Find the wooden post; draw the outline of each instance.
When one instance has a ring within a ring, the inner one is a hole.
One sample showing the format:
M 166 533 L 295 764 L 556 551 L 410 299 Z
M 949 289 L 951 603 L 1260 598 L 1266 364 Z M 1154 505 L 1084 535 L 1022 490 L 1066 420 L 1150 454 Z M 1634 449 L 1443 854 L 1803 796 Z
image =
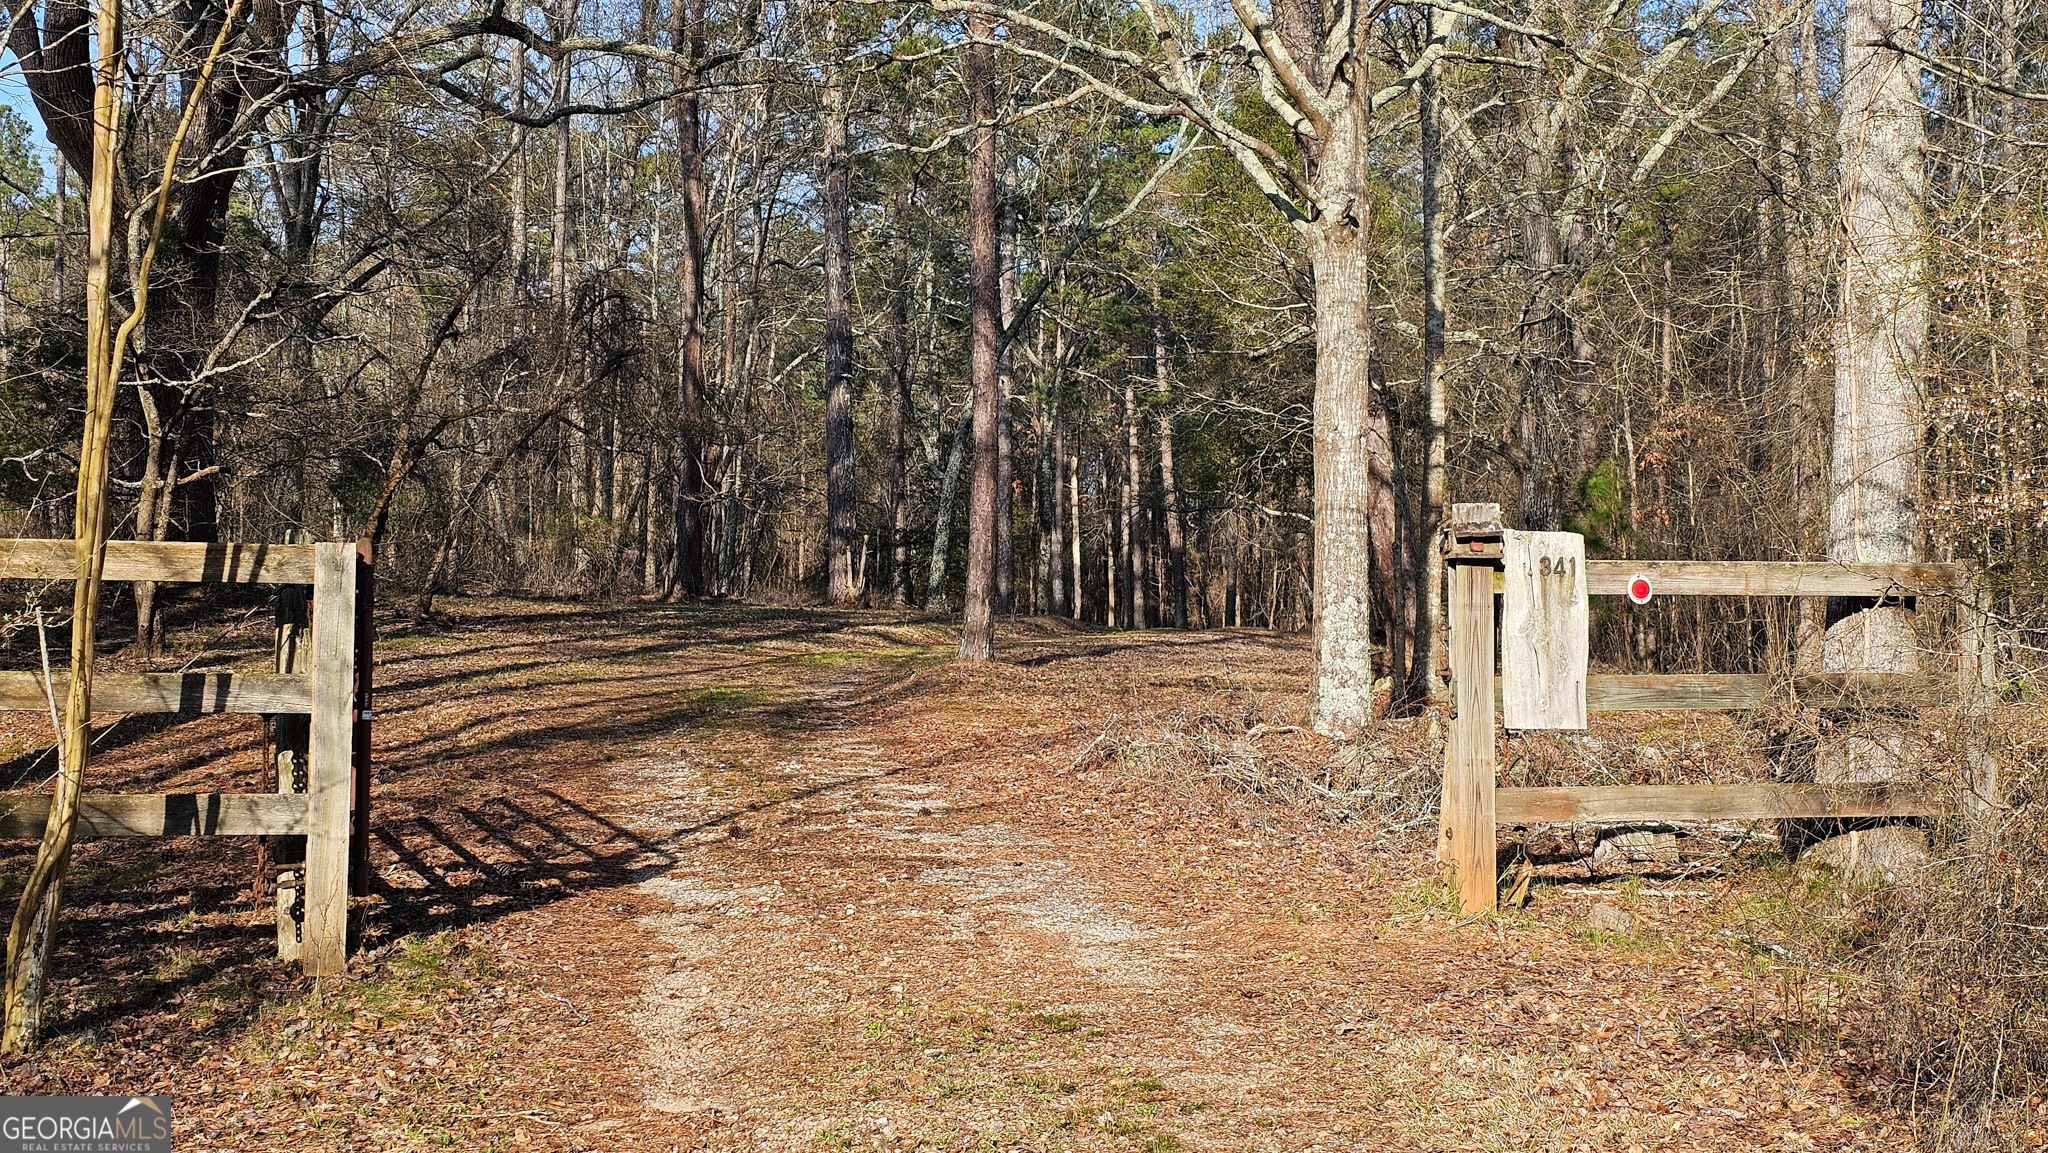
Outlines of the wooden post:
M 275 887 L 278 956 L 284 961 L 301 960 L 305 931 L 303 870 L 306 853 L 305 837 L 265 838 L 269 861 L 261 864 L 276 868 Z M 276 612 L 275 671 L 281 674 L 306 674 L 311 666 L 309 586 L 289 585 L 280 587 Z M 303 795 L 308 792 L 308 761 L 310 750 L 310 716 L 289 712 L 272 716 L 273 754 L 277 793 Z
M 1452 676 L 1451 726 L 1447 742 L 1439 852 L 1467 914 L 1493 910 L 1497 899 L 1495 810 L 1495 669 L 1494 582 L 1503 536 L 1497 505 L 1456 505 L 1453 510 L 1448 538 L 1450 652 Z
M 372 694 L 374 623 L 374 570 L 372 562 L 372 542 L 368 537 L 357 540 L 355 553 L 357 577 L 355 627 L 352 662 L 355 680 L 352 744 L 353 792 L 349 874 L 351 895 L 361 897 L 369 894 L 369 833 L 372 774 L 371 749 L 371 727 L 374 717 Z
M 356 642 L 357 588 L 356 546 L 352 543 L 316 544 L 312 622 L 312 712 L 310 720 L 309 805 L 305 894 L 305 939 L 302 959 L 306 973 L 317 978 L 341 974 L 345 968 L 348 901 L 354 712 L 354 654 Z
M 1989 746 L 1990 713 L 1998 685 L 1995 647 L 1989 633 L 1992 606 L 1990 591 L 1980 574 L 1972 573 L 1971 578 L 1957 584 L 1959 668 L 1958 677 L 1959 738 L 1964 756 L 1968 790 L 1964 799 L 1965 815 L 1978 832 L 1990 830 L 1999 802 L 1999 763 Z

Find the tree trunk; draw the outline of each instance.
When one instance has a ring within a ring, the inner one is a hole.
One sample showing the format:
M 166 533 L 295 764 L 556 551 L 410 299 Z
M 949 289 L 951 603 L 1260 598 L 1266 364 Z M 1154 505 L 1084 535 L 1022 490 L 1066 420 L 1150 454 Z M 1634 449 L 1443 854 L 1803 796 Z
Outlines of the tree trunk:
M 963 468 L 974 415 L 974 407 L 971 399 L 954 427 L 935 517 L 924 602 L 925 611 L 946 611 L 949 607 L 945 598 L 944 581 L 951 545 L 951 528 L 957 503 L 958 483 Z
M 1573 340 L 1562 297 L 1568 291 L 1565 244 L 1552 210 L 1564 148 L 1563 114 L 1543 92 L 1544 62 L 1552 49 L 1528 37 L 1516 36 L 1517 54 L 1534 66 L 1527 73 L 1530 87 L 1519 103 L 1517 133 L 1521 156 L 1520 185 L 1515 198 L 1515 215 L 1520 237 L 1526 299 L 1520 327 L 1521 392 L 1518 399 L 1517 440 L 1523 459 L 1521 503 L 1525 528 L 1552 531 L 1563 528 L 1565 509 L 1561 428 L 1566 422 L 1561 396 L 1569 386 Z
M 1385 652 L 1385 676 L 1405 675 L 1408 646 L 1406 620 L 1397 597 L 1402 586 L 1398 579 L 1401 532 L 1399 476 L 1391 429 L 1390 398 L 1377 367 L 1368 372 L 1372 399 L 1365 450 L 1368 457 L 1371 491 L 1369 501 L 1369 539 L 1375 612 L 1384 622 Z
M 55 301 L 61 307 L 68 304 L 69 288 L 67 252 L 68 241 L 67 204 L 68 165 L 62 152 L 58 150 L 53 159 L 53 187 L 52 204 L 54 235 L 51 242 L 51 268 L 52 290 Z
M 507 240 L 512 257 L 510 296 L 515 303 L 523 298 L 529 271 L 527 260 L 528 223 L 527 212 L 527 165 L 526 152 L 527 126 L 514 123 L 510 135 L 510 215 Z M 526 49 L 518 44 L 512 52 L 509 81 L 511 109 L 522 114 L 526 111 L 525 93 Z M 518 17 L 523 22 L 525 18 L 524 3 Z
M 1076 453 L 1067 456 L 1068 496 L 1068 518 L 1069 548 L 1071 560 L 1071 618 L 1077 622 L 1083 619 L 1084 605 L 1083 533 L 1081 520 L 1080 467 L 1080 456 Z
M 889 603 L 900 608 L 909 605 L 910 561 L 909 526 L 910 507 L 907 470 L 908 430 L 912 415 L 910 304 L 912 292 L 908 238 L 899 243 L 892 264 L 892 282 L 887 351 L 890 387 L 887 424 L 889 457 L 887 496 L 889 511 Z M 913 187 L 907 182 L 899 189 L 895 203 L 895 218 L 900 221 L 908 219 Z
M 675 100 L 676 162 L 681 195 L 682 225 L 677 245 L 679 292 L 677 319 L 681 331 L 677 370 L 676 477 L 673 493 L 675 556 L 668 597 L 704 595 L 704 498 L 706 489 L 703 454 L 704 343 L 703 328 L 706 241 L 703 122 L 697 87 L 707 44 L 703 0 L 684 0 L 676 6 L 675 50 L 678 58 L 670 71 L 679 94 Z
M 1885 44 L 1917 44 L 1919 7 L 1910 0 L 1851 0 L 1845 12 L 1840 133 L 1844 243 L 1841 271 L 1841 313 L 1835 332 L 1836 377 L 1829 557 L 1838 562 L 1911 562 L 1922 558 L 1922 533 L 1918 517 L 1925 410 L 1921 373 L 1930 320 L 1924 216 L 1923 108 L 1919 98 L 1920 64 Z M 1821 661 L 1825 672 L 1916 672 L 1918 645 L 1910 609 L 1902 603 L 1842 598 L 1832 603 Z M 1843 717 L 1819 752 L 1815 779 L 1824 782 L 1897 780 L 1913 776 L 1913 762 L 1896 717 L 1875 710 Z M 1926 860 L 1926 835 L 1916 827 L 1894 824 L 1830 837 L 1808 851 L 1806 859 L 1860 876 L 1896 878 Z
M 1361 99 L 1347 100 L 1332 122 L 1332 134 L 1318 162 L 1319 203 L 1328 206 L 1307 228 L 1316 300 L 1316 381 L 1314 399 L 1313 669 L 1308 717 L 1313 728 L 1328 735 L 1360 735 L 1373 723 L 1369 505 L 1372 489 L 1367 441 L 1371 404 L 1369 373 L 1371 359 L 1370 258 L 1366 180 L 1367 111 Z
M 993 600 L 995 613 L 1006 614 L 1014 613 L 1014 507 L 1015 503 L 1014 434 L 1012 407 L 1012 374 L 1006 370 L 998 373 L 996 416 L 996 464 L 994 529 Z
M 1032 465 L 1032 519 L 1033 531 L 1031 612 L 1034 616 L 1055 613 L 1053 558 L 1058 555 L 1056 539 L 1058 519 L 1058 471 L 1053 448 L 1056 439 L 1052 427 L 1057 418 L 1056 408 L 1040 397 L 1033 404 L 1037 448 Z
M 1121 592 L 1123 567 L 1119 559 L 1118 536 L 1111 512 L 1109 499 L 1111 458 L 1106 446 L 1100 464 L 1103 522 L 1104 623 L 1106 627 L 1115 628 L 1123 624 L 1124 618 L 1120 613 L 1120 600 L 1125 594 Z
M 1144 629 L 1147 623 L 1144 587 L 1143 535 L 1139 518 L 1142 495 L 1143 466 L 1141 456 L 1140 419 L 1136 390 L 1136 376 L 1127 360 L 1123 394 L 1124 465 L 1119 525 L 1120 560 L 1119 565 L 1120 594 L 1126 628 Z
M 569 203 L 572 117 L 563 117 L 554 123 L 554 149 L 549 276 L 556 354 L 566 362 L 569 313 Z M 552 101 L 558 107 L 568 104 L 572 77 L 568 59 L 564 57 L 553 61 Z M 559 10 L 554 23 L 553 33 L 557 39 L 573 36 L 577 19 L 577 0 L 559 0 Z
M 826 468 L 827 602 L 840 606 L 857 597 L 852 559 L 856 490 L 852 394 L 853 350 L 848 131 L 843 69 L 839 62 L 837 3 L 830 5 L 824 73 L 822 131 L 825 169 L 823 195 L 824 347 L 823 356 L 826 393 L 823 436 Z
M 1078 593 L 1078 587 L 1069 583 L 1068 495 L 1071 484 L 1068 463 L 1066 420 L 1063 415 L 1068 363 L 1068 347 L 1064 325 L 1055 324 L 1053 335 L 1053 375 L 1047 427 L 1039 448 L 1050 490 L 1045 503 L 1048 516 L 1046 557 L 1048 610 L 1051 615 L 1067 616 Z
M 967 20 L 969 113 L 974 123 L 969 154 L 967 231 L 969 253 L 970 371 L 973 393 L 973 463 L 968 515 L 968 553 L 962 629 L 958 656 L 967 662 L 992 659 L 996 602 L 1000 464 L 998 458 L 1001 420 L 999 220 L 995 72 L 991 22 L 984 16 L 972 13 Z
M 1001 341 L 998 378 L 995 593 L 996 612 L 1007 614 L 1014 612 L 1014 502 L 1015 482 L 1013 402 L 1016 359 L 1012 339 Z M 1015 320 L 1017 297 L 1017 231 L 1018 207 L 1015 192 L 1015 155 L 1011 156 L 1001 187 L 1001 211 L 998 242 L 999 278 L 999 319 L 1002 332 L 1007 334 Z
M 1066 497 L 1068 482 L 1065 470 L 1067 460 L 1065 432 L 1061 416 L 1064 382 L 1064 373 L 1055 377 L 1048 421 L 1049 440 L 1039 446 L 1050 488 L 1045 501 L 1048 520 L 1046 527 L 1047 547 L 1048 610 L 1051 615 L 1062 616 L 1067 614 L 1069 606 L 1069 586 L 1066 577 L 1067 552 L 1066 541 Z M 1055 337 L 1055 365 L 1062 365 L 1062 337 Z
M 1188 628 L 1188 599 L 1184 529 L 1174 461 L 1174 415 L 1170 401 L 1172 383 L 1171 366 L 1167 345 L 1165 319 L 1159 305 L 1156 275 L 1152 289 L 1154 387 L 1161 400 L 1158 418 L 1159 455 L 1166 548 L 1166 579 L 1174 629 Z
M 724 513 L 724 531 L 717 541 L 721 594 L 744 600 L 750 577 L 742 576 L 743 571 L 750 574 L 751 553 L 742 558 L 743 540 L 750 542 L 752 537 L 742 498 L 746 477 L 746 444 L 737 445 L 725 464 L 719 486 L 720 500 Z
M 108 3 L 98 13 L 93 105 L 92 160 L 88 211 L 86 289 L 86 402 L 80 449 L 73 535 L 76 566 L 68 689 L 60 745 L 61 769 L 36 857 L 25 881 L 7 941 L 4 1030 L 0 1030 L 0 1049 L 18 1055 L 36 1044 L 65 877 L 69 867 L 84 776 L 90 762 L 92 690 L 99 601 L 107 528 L 110 432 L 121 358 L 111 297 L 121 69 L 125 54 L 119 7 Z
M 1240 528 L 1241 518 L 1237 510 L 1232 510 L 1227 518 L 1228 540 L 1224 563 L 1224 590 L 1223 619 L 1225 628 L 1242 627 L 1240 562 L 1242 549 Z
M 150 384 L 138 382 L 135 390 L 144 425 L 145 449 L 134 516 L 134 535 L 137 540 L 162 540 L 156 530 L 160 509 L 167 524 L 170 504 L 169 480 L 164 477 L 164 454 L 168 446 L 175 456 L 175 447 L 163 428 L 162 415 Z M 134 599 L 135 646 L 145 658 L 153 658 L 160 650 L 160 616 L 157 610 L 158 583 L 153 581 L 137 581 L 131 586 Z M 174 460 L 169 470 L 170 478 L 175 479 L 177 465 Z
M 1820 18 L 1817 11 L 1801 22 L 1802 36 L 1785 35 L 1774 46 L 1776 95 L 1785 126 L 1783 143 L 1770 148 L 1775 176 L 1784 194 L 1770 198 L 1776 223 L 1777 275 L 1770 280 L 1779 287 L 1781 307 L 1774 335 L 1775 378 L 1791 396 L 1788 405 L 1796 543 L 1800 559 L 1817 558 L 1825 548 L 1827 512 L 1824 476 L 1827 435 L 1814 372 L 1803 347 L 1817 295 L 1806 224 L 1808 157 L 1813 144 L 1810 86 L 1813 20 Z M 1821 667 L 1826 607 L 1825 598 L 1798 598 L 1792 603 L 1791 666 L 1803 673 L 1817 673 Z M 1795 65 L 1793 50 L 1796 39 L 1803 59 Z
M 1432 66 L 1419 81 L 1419 98 L 1422 232 L 1423 350 L 1423 383 L 1429 409 L 1422 500 L 1418 518 L 1421 588 L 1411 591 L 1417 615 L 1410 661 L 1411 694 L 1434 704 L 1448 704 L 1448 680 L 1437 673 L 1447 635 L 1444 609 L 1446 573 L 1443 550 L 1448 488 L 1448 401 L 1446 372 L 1447 282 L 1445 235 L 1442 200 L 1444 155 L 1441 128 L 1442 109 L 1437 84 L 1438 67 Z M 1429 12 L 1430 40 L 1436 40 L 1447 16 L 1433 7 Z
M 563 117 L 554 123 L 548 272 L 551 344 L 557 380 L 571 375 L 576 359 L 570 347 L 571 316 L 569 258 L 572 117 Z M 581 531 L 588 501 L 587 452 L 584 412 L 573 401 L 562 429 L 567 449 L 568 560 L 572 571 L 579 579 L 586 568 L 587 554 L 581 543 Z M 552 62 L 551 102 L 556 108 L 569 103 L 572 76 L 569 58 L 561 56 Z M 575 34 L 578 0 L 559 0 L 551 31 L 558 40 Z M 381 510 L 371 537 L 381 544 L 383 520 Z

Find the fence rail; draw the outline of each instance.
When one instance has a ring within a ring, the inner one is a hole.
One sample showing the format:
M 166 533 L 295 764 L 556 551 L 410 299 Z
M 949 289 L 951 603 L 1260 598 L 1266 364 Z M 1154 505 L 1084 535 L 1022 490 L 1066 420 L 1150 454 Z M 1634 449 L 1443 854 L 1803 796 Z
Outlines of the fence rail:
M 82 837 L 226 835 L 231 836 L 304 836 L 308 830 L 308 806 L 303 794 L 190 793 L 186 794 L 86 794 L 81 798 L 78 831 Z M 0 798 L 0 838 L 40 838 L 51 800 L 47 795 L 11 795 Z
M 1885 784 L 1773 784 L 1622 786 L 1537 788 L 1501 788 L 1496 790 L 1497 821 L 1509 825 L 1592 822 L 1714 821 L 1813 818 L 1864 818 L 1932 815 L 1950 807 L 1937 792 L 1915 785 Z
M 93 679 L 93 708 L 95 713 L 221 713 L 296 714 L 312 712 L 312 685 L 306 677 L 282 674 L 214 673 L 97 673 Z M 0 711 L 37 711 L 49 708 L 42 676 L 35 672 L 0 671 Z M 69 674 L 56 675 L 49 691 L 60 706 L 68 693 Z
M 1663 674 L 1591 675 L 1586 678 L 1587 711 L 1601 713 L 1641 711 L 1712 710 L 1740 711 L 1776 705 L 1799 705 L 1823 708 L 1870 707 L 1930 707 L 1952 700 L 1956 692 L 1953 678 L 1912 674 L 1818 674 L 1790 677 L 1767 674 Z M 1504 692 L 1502 678 L 1496 677 L 1495 695 L 1497 708 Z
M 1657 595 L 1702 595 L 1780 597 L 1911 595 L 1921 593 L 1947 593 L 1970 579 L 1966 565 L 1937 563 L 1891 564 L 1851 564 L 1832 562 L 1782 562 L 1759 561 L 1727 562 L 1589 560 L 1586 564 L 1587 591 L 1594 595 L 1625 595 L 1634 576 L 1648 576 Z
M 315 545 L 110 541 L 105 544 L 104 580 L 185 583 L 251 583 L 314 584 Z M 75 548 L 71 540 L 0 539 L 0 580 L 35 580 L 68 581 L 76 578 Z

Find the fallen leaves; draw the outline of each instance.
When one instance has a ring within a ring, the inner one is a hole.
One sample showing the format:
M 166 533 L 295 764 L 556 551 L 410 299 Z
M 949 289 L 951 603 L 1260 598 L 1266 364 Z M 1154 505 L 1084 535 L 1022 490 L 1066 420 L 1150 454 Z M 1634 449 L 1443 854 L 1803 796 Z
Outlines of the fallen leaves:
M 1572 937 L 1567 927 L 1593 897 L 1531 883 L 1531 912 L 1480 925 L 1447 913 L 1429 891 L 1427 850 L 1415 837 L 1235 790 L 1148 780 L 1080 756 L 1107 718 L 1243 711 L 1298 686 L 1307 663 L 1300 639 L 1241 633 L 1101 637 L 1022 621 L 1004 649 L 1034 662 L 964 671 L 943 663 L 947 630 L 909 616 L 641 606 L 584 614 L 514 601 L 452 601 L 453 631 L 386 650 L 376 808 L 381 906 L 356 979 L 324 999 L 270 958 L 260 911 L 234 905 L 249 870 L 245 850 L 223 841 L 93 846 L 96 867 L 156 870 L 85 886 L 101 911 L 80 922 L 59 971 L 88 974 L 87 956 L 110 964 L 66 989 L 58 1042 L 31 1062 L 0 1065 L 9 1092 L 174 1086 L 190 1148 L 407 1149 L 427 1146 L 631 1150 L 931 1146 L 966 1140 L 1056 1148 L 1372 1148 L 1764 1148 L 1790 1130 L 1832 1148 L 1906 1133 L 1843 1054 L 1775 1052 L 1776 1004 L 1752 954 L 1646 899 L 1629 913 L 1667 936 L 1655 951 Z M 1231 731 L 1266 763 L 1329 761 L 1306 734 L 1269 721 Z M 134 752 L 133 780 L 199 772 L 175 748 L 213 730 L 201 720 Z M 1727 901 L 1735 879 L 1688 883 L 1687 902 Z M 221 730 L 211 746 L 255 755 L 249 734 Z M 143 925 L 145 952 L 114 932 Z

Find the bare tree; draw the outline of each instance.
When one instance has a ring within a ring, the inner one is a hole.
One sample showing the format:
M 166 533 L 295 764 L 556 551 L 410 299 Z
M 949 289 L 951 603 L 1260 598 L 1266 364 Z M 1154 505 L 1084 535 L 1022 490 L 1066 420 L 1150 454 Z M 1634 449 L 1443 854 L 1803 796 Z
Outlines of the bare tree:
M 827 577 L 826 600 L 834 604 L 850 603 L 857 595 L 852 553 L 855 528 L 855 459 L 852 392 L 853 388 L 852 264 L 850 236 L 850 166 L 844 66 L 840 58 L 838 2 L 829 3 L 825 29 L 821 118 L 824 176 L 822 193 L 824 322 L 823 351 L 825 386 L 824 427 Z
M 1432 60 L 1418 83 L 1422 307 L 1422 367 L 1427 418 L 1423 484 L 1414 545 L 1420 563 L 1409 566 L 1422 587 L 1410 589 L 1410 606 L 1415 618 L 1410 659 L 1410 692 L 1435 704 L 1448 701 L 1448 679 L 1437 675 L 1440 649 L 1445 638 L 1443 537 L 1448 496 L 1448 394 L 1446 365 L 1447 279 L 1443 204 L 1445 153 L 1442 135 L 1443 100 L 1438 88 L 1440 64 Z M 1428 10 L 1426 41 L 1434 44 L 1446 39 L 1448 15 L 1433 6 Z
M 1171 402 L 1172 382 L 1172 364 L 1168 346 L 1166 322 L 1155 276 L 1151 288 L 1152 361 L 1154 372 L 1154 388 L 1160 399 L 1157 421 L 1160 471 L 1167 549 L 1168 604 L 1162 604 L 1162 619 L 1170 603 L 1172 627 L 1183 629 L 1189 628 L 1185 530 L 1180 494 L 1176 478 L 1174 448 L 1175 416 Z
M 1923 557 L 1923 532 L 1918 513 L 1926 421 L 1922 374 L 1930 317 L 1925 216 L 1924 126 L 1919 61 L 1891 45 L 1917 43 L 1920 9 L 1912 0 L 1852 0 L 1845 9 L 1840 144 L 1843 242 L 1840 277 L 1840 312 L 1835 331 L 1835 426 L 1831 467 L 1829 559 L 1843 562 L 1910 562 Z M 1914 673 L 1920 664 L 1911 609 L 1896 601 L 1862 601 L 1837 610 L 1822 645 L 1824 671 Z M 1890 780 L 1911 775 L 1905 733 L 1894 719 L 1879 715 L 1837 727 L 1821 750 L 1815 778 L 1824 782 Z M 1807 858 L 1863 875 L 1900 875 L 1926 857 L 1925 834 L 1913 826 L 1892 825 L 1835 836 L 1810 849 Z
M 670 74 L 677 93 L 672 107 L 682 222 L 677 248 L 679 346 L 676 365 L 675 462 L 677 473 L 673 491 L 674 556 L 667 591 L 670 596 L 702 596 L 708 592 L 705 569 L 705 387 L 704 330 L 707 223 L 705 215 L 705 141 L 700 83 L 711 66 L 705 0 L 678 0 L 675 6 L 674 53 Z
M 887 322 L 888 415 L 886 420 L 888 463 L 885 494 L 888 519 L 889 602 L 900 608 L 910 604 L 910 497 L 907 466 L 910 424 L 913 418 L 911 304 L 913 293 L 909 238 L 903 235 L 896 240 L 891 262 L 890 305 Z M 908 215 L 915 189 L 915 180 L 906 180 L 898 190 L 893 209 L 900 226 Z
M 211 94 L 209 89 L 240 6 L 238 1 L 217 29 L 211 47 L 195 71 L 180 120 L 167 145 L 146 236 L 134 266 L 130 305 L 125 316 L 116 315 L 114 303 L 118 161 L 127 109 L 122 74 L 127 49 L 120 6 L 102 3 L 93 20 L 97 57 L 92 61 L 86 282 L 86 402 L 80 449 L 73 531 L 75 571 L 68 689 L 60 739 L 61 768 L 40 844 L 11 923 L 7 941 L 4 1028 L 0 1028 L 0 1049 L 19 1054 L 35 1044 L 41 1022 L 41 1008 L 91 751 L 92 696 L 100 591 L 109 529 L 110 433 L 119 381 L 129 348 L 149 312 L 152 268 L 160 247 L 182 147 Z

